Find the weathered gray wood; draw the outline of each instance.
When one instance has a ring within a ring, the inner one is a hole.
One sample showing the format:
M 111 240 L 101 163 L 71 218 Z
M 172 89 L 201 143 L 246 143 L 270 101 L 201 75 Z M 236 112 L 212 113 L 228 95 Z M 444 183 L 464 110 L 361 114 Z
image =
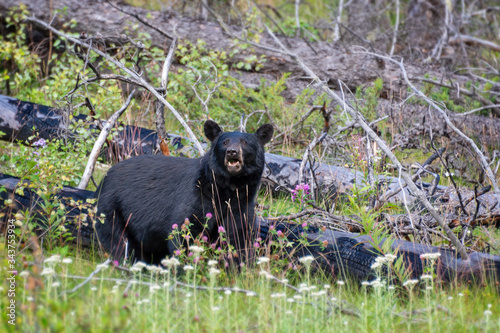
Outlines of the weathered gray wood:
M 296 244 L 290 254 L 297 258 L 307 255 L 313 255 L 318 265 L 335 275 L 350 276 L 360 280 L 373 279 L 373 273 L 371 267 L 379 253 L 370 243 L 370 236 L 331 230 L 322 231 L 314 226 L 309 226 L 307 231 L 303 229 L 301 225 L 262 218 L 259 218 L 256 222 L 261 238 L 270 240 L 273 236 L 269 233 L 269 228 L 272 224 L 275 229 L 283 232 L 287 240 Z M 444 280 L 449 281 L 456 279 L 470 281 L 476 283 L 483 283 L 488 277 L 500 282 L 500 257 L 476 252 L 470 253 L 469 260 L 461 260 L 454 251 L 395 239 L 391 246 L 398 256 L 402 256 L 406 267 L 411 277 L 418 277 L 423 274 L 423 265 L 420 255 L 426 253 L 442 253 L 435 272 Z M 92 246 L 94 233 L 90 216 L 93 209 L 93 204 L 87 204 L 82 212 L 78 206 L 70 205 L 71 199 L 82 202 L 94 197 L 94 192 L 65 187 L 59 192 L 58 196 L 65 205 L 67 212 L 67 227 L 74 235 L 78 243 L 84 246 Z M 25 190 L 23 194 L 15 193 L 19 179 L 8 175 L 0 174 L 0 186 L 4 186 L 7 191 L 0 193 L 0 208 L 7 213 L 7 220 L 18 210 L 29 209 L 35 211 L 40 210 L 35 193 Z M 298 240 L 304 232 L 309 244 L 308 246 L 301 245 Z M 13 203 L 9 206 L 5 205 L 5 199 L 11 199 Z M 43 213 L 36 216 L 43 223 Z M 273 241 L 280 241 L 275 235 Z

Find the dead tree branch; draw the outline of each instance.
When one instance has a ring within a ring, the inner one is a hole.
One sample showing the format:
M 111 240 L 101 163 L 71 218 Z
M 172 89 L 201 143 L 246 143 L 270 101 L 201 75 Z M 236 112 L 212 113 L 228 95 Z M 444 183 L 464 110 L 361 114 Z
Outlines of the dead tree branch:
M 119 117 L 124 113 L 130 104 L 133 96 L 135 94 L 135 90 L 133 90 L 126 100 L 125 104 L 108 119 L 104 125 L 100 134 L 95 143 L 91 152 L 84 172 L 81 180 L 77 187 L 79 189 L 86 189 L 89 181 L 92 175 L 94 168 L 96 162 L 102 146 L 106 140 L 109 133 L 114 126 Z

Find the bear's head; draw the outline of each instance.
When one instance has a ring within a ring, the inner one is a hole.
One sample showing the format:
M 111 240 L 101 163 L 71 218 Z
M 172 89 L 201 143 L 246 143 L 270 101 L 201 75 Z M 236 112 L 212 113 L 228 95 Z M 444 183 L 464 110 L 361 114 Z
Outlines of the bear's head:
M 237 132 L 223 132 L 219 125 L 215 122 L 211 120 L 207 120 L 204 125 L 204 131 L 206 136 L 211 142 L 213 154 L 218 165 L 224 169 L 230 176 L 235 176 L 256 172 L 260 169 L 261 173 L 264 165 L 264 145 L 271 140 L 274 131 L 272 125 L 268 124 L 263 125 L 253 134 Z

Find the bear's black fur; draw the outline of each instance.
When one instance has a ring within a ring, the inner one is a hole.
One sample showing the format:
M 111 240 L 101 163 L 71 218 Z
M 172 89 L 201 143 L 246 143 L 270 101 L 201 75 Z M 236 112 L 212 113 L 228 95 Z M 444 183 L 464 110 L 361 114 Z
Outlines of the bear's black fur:
M 128 254 L 137 259 L 157 264 L 168 255 L 173 255 L 179 245 L 175 239 L 167 240 L 174 224 L 181 226 L 187 217 L 192 224 L 190 231 L 195 237 L 203 231 L 213 241 L 218 238 L 218 226 L 224 226 L 229 243 L 244 256 L 242 252 L 252 239 L 251 227 L 254 219 L 254 202 L 258 189 L 265 163 L 264 146 L 272 137 L 273 127 L 268 124 L 262 126 L 253 134 L 234 132 L 223 132 L 216 122 L 209 120 L 204 123 L 204 133 L 211 142 L 211 147 L 205 156 L 195 159 L 157 155 L 145 155 L 134 157 L 119 163 L 110 169 L 96 192 L 98 199 L 98 214 L 105 214 L 105 223 L 96 222 L 96 228 L 100 243 L 115 257 L 123 257 L 125 250 L 125 240 L 128 240 Z M 208 223 L 208 228 L 204 231 L 207 213 L 213 214 Z

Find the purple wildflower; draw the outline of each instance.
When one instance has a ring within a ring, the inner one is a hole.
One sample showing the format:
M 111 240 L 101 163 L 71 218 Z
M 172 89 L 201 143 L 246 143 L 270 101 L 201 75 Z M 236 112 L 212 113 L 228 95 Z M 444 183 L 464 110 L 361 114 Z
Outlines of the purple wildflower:
M 307 222 L 303 222 L 305 223 L 302 223 L 302 227 L 305 228 L 307 227 Z
M 209 219 L 213 218 L 212 217 L 212 215 L 210 212 L 206 214 L 206 218 Z
M 208 241 L 208 237 L 207 236 L 203 236 L 202 239 L 203 242 L 207 242 Z
M 188 257 L 194 256 L 193 255 L 193 253 L 191 252 L 189 252 Z
M 46 141 L 42 138 L 40 138 L 40 139 L 34 142 L 33 145 L 33 146 L 45 148 L 47 145 Z
M 219 226 L 218 231 L 218 233 L 225 233 L 225 230 L 223 226 Z
M 178 225 L 177 224 L 173 224 L 172 226 L 172 230 L 173 228 L 174 230 L 178 228 Z
M 261 245 L 257 242 L 255 242 L 254 245 L 255 248 L 259 248 L 260 246 Z
M 292 201 L 296 201 L 295 200 L 300 193 L 301 198 L 301 202 L 303 202 L 303 198 L 308 195 L 309 195 L 309 192 L 310 188 L 308 184 L 298 184 L 292 192 Z
M 176 256 L 180 256 L 181 254 L 181 249 L 180 251 L 179 249 L 174 252 L 174 253 Z

